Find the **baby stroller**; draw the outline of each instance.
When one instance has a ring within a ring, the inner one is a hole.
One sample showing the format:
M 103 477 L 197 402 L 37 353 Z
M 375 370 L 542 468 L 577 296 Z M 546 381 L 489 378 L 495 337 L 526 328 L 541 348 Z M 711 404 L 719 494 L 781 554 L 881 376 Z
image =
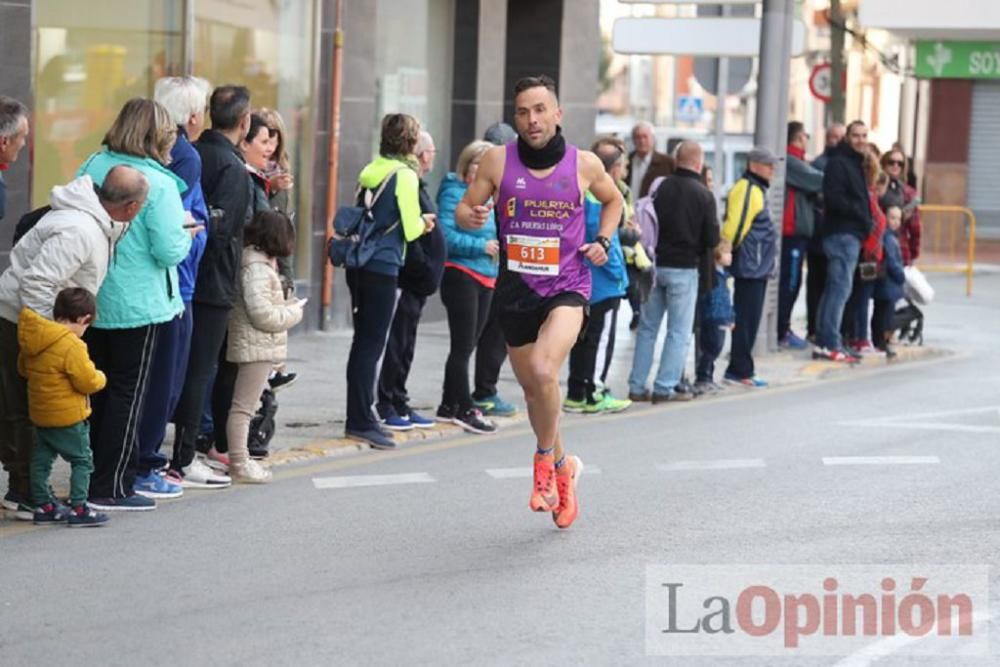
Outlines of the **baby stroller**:
M 924 314 L 911 299 L 905 299 L 898 302 L 892 318 L 892 330 L 899 342 L 908 344 L 923 345 Z
M 917 304 L 926 305 L 934 299 L 934 290 L 920 270 L 913 266 L 904 267 L 905 279 L 904 289 L 905 299 L 897 302 L 893 317 L 892 328 L 900 342 L 919 345 L 923 344 L 924 315 Z
M 278 407 L 275 392 L 269 387 L 264 390 L 261 399 L 261 403 L 249 426 L 248 443 L 248 449 L 251 457 L 257 459 L 265 458 L 269 455 L 268 446 L 274 435 L 276 426 L 275 418 Z

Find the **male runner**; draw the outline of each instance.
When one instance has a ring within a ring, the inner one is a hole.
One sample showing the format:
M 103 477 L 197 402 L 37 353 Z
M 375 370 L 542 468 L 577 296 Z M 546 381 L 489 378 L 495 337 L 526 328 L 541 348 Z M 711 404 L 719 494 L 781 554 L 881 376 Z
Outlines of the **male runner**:
M 455 212 L 457 224 L 468 229 L 482 227 L 496 201 L 500 245 L 499 274 L 494 295 L 513 370 L 525 396 L 530 422 L 538 443 L 534 461 L 534 488 L 529 505 L 534 512 L 551 512 L 558 528 L 569 528 L 579 512 L 575 486 L 584 466 L 578 457 L 566 457 L 558 429 L 561 403 L 559 372 L 582 327 L 591 290 L 590 271 L 585 259 L 598 266 L 606 263 L 611 234 L 616 233 L 623 207 L 621 195 L 596 155 L 565 143 L 559 124 L 562 116 L 553 79 L 544 76 L 524 78 L 515 85 L 515 119 L 518 141 L 489 150 L 482 159 L 474 182 L 470 186 Z M 603 204 L 599 234 L 593 243 L 585 243 L 583 195 L 588 190 Z

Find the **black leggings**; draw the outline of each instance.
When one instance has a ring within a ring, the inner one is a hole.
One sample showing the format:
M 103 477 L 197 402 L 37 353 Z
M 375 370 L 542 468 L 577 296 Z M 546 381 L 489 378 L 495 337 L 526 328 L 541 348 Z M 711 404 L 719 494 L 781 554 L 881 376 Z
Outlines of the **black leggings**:
M 493 290 L 483 285 L 470 275 L 454 267 L 447 267 L 444 272 L 440 289 L 442 301 L 447 311 L 450 335 L 450 349 L 446 364 L 441 405 L 460 414 L 473 407 L 469 378 L 469 361 L 488 318 Z
M 378 426 L 373 410 L 375 395 L 376 368 L 385 346 L 395 306 L 397 280 L 395 276 L 363 270 L 346 270 L 346 277 L 352 297 L 354 333 L 347 366 L 347 410 L 346 429 L 359 432 L 374 429 Z
M 614 351 L 618 307 L 622 297 L 613 297 L 590 306 L 590 312 L 581 336 L 571 350 L 569 358 L 569 370 L 567 398 L 576 401 L 584 400 L 592 404 L 598 402 L 595 393 L 599 381 L 602 386 L 606 381 Z M 602 339 L 606 341 L 603 358 L 599 364 Z

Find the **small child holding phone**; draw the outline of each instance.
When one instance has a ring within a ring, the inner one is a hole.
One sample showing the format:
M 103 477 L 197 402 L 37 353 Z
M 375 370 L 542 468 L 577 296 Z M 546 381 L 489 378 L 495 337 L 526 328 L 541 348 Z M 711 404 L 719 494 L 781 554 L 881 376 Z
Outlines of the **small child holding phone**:
M 272 473 L 250 457 L 247 445 L 249 426 L 274 365 L 285 360 L 287 353 L 287 331 L 302 320 L 306 299 L 286 299 L 277 267 L 277 258 L 291 255 L 294 245 L 294 231 L 288 216 L 278 211 L 260 211 L 245 229 L 238 296 L 229 322 L 227 360 L 238 365 L 232 404 L 226 426 L 230 463 L 229 473 L 234 483 L 268 483 Z

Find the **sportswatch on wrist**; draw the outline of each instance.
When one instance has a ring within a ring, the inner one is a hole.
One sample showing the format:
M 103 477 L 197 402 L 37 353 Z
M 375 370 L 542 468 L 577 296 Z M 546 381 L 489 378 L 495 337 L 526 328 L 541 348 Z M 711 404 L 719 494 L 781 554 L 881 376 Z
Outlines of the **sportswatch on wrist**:
M 611 245 L 611 241 L 607 238 L 601 235 L 595 237 L 594 241 L 600 245 L 606 253 L 610 250 Z

